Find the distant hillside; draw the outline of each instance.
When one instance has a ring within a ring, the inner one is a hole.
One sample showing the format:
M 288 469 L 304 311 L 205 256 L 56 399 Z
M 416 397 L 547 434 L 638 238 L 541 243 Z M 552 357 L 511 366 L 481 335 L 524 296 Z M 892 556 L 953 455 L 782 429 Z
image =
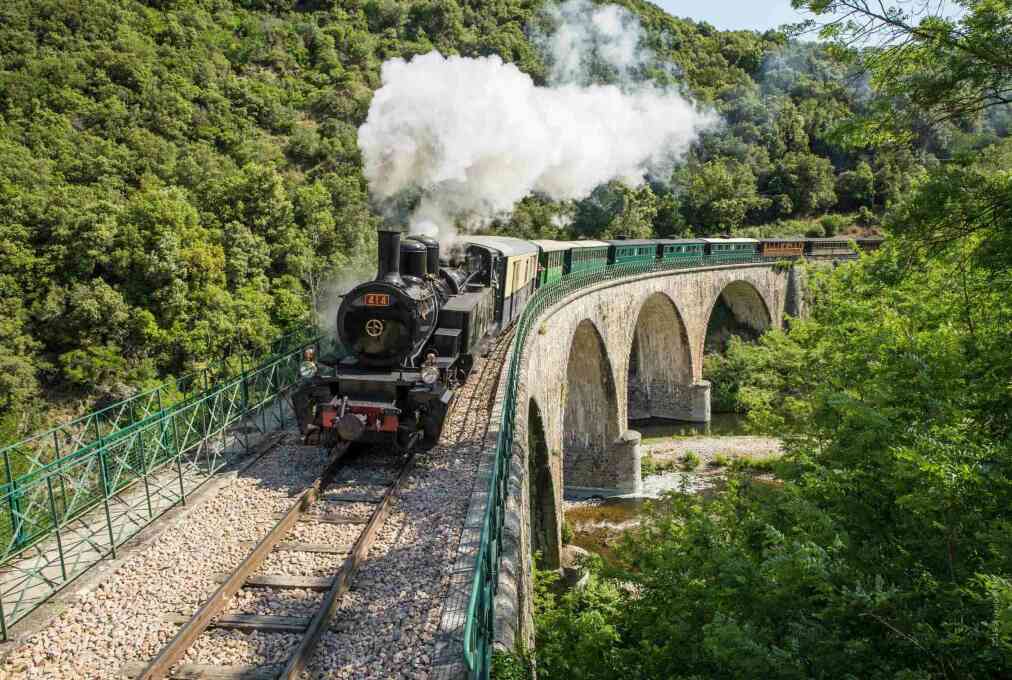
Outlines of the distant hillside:
M 498 54 L 542 82 L 547 68 L 526 33 L 542 3 L 533 1 L 397 0 L 8 0 L 0 5 L 0 253 L 0 435 L 11 437 L 35 427 L 54 389 L 69 402 L 121 394 L 239 346 L 259 348 L 282 330 L 306 321 L 336 275 L 370 259 L 377 219 L 370 210 L 355 140 L 384 60 L 437 50 L 466 55 Z M 868 93 L 846 79 L 818 48 L 795 45 L 776 33 L 725 32 L 668 16 L 649 3 L 625 1 L 642 19 L 656 63 L 648 75 L 660 82 L 682 82 L 690 95 L 721 113 L 728 124 L 704 136 L 682 169 L 652 188 L 603 187 L 589 201 L 559 206 L 528 198 L 501 230 L 520 235 L 673 234 L 724 231 L 800 217 L 806 224 L 826 213 L 847 212 L 868 224 L 930 156 L 985 143 L 1002 121 L 985 130 L 954 130 L 944 139 L 922 135 L 916 148 L 872 154 L 845 148 L 831 132 L 854 114 Z

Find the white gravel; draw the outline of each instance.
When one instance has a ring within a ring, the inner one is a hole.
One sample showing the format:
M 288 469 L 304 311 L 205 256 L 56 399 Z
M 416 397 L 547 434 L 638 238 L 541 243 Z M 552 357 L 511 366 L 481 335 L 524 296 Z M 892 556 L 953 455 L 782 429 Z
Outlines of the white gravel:
M 229 483 L 149 544 L 136 552 L 91 591 L 82 594 L 44 629 L 19 645 L 4 658 L 0 671 L 1 678 L 35 680 L 119 678 L 117 672 L 126 662 L 150 660 L 175 633 L 178 628 L 165 619 L 170 614 L 192 614 L 217 587 L 213 576 L 232 570 L 251 549 L 247 542 L 260 540 L 275 523 L 274 513 L 288 509 L 296 496 L 315 480 L 325 461 L 316 448 L 281 445 Z
M 175 633 L 178 627 L 166 620 L 168 615 L 191 615 L 218 586 L 213 577 L 231 571 L 276 522 L 276 514 L 290 509 L 293 499 L 316 479 L 325 461 L 316 448 L 284 445 L 275 449 L 134 555 L 90 592 L 82 594 L 44 629 L 15 647 L 0 663 L 0 680 L 111 679 L 128 662 L 149 661 Z M 418 454 L 414 466 L 328 631 L 303 677 L 310 678 L 429 678 L 441 611 L 476 472 L 480 448 L 488 423 L 498 367 L 479 362 L 449 414 L 440 445 Z M 205 632 L 185 655 L 185 663 L 282 665 L 299 640 L 297 635 L 211 629 Z M 350 458 L 338 474 L 339 481 L 324 494 L 380 497 L 396 470 L 394 457 L 377 452 Z M 270 615 L 311 616 L 323 594 L 313 591 L 246 589 L 237 594 L 226 611 Z M 321 576 L 335 574 L 344 556 L 285 551 L 270 554 L 258 573 Z M 351 545 L 363 526 L 298 523 L 285 541 Z M 374 510 L 373 503 L 329 502 L 325 498 L 312 511 L 366 518 Z
M 676 460 L 687 453 L 692 452 L 699 456 L 705 465 L 718 454 L 722 454 L 731 459 L 742 456 L 761 458 L 777 456 L 782 453 L 780 440 L 776 438 L 756 436 L 698 436 L 694 437 L 686 437 L 651 443 L 643 446 L 644 451 L 658 460 Z
M 434 641 L 476 473 L 481 447 L 486 433 L 499 365 L 492 360 L 479 363 L 448 414 L 440 445 L 418 455 L 413 468 L 366 561 L 360 569 L 331 626 L 303 678 L 374 680 L 397 678 L 424 680 L 431 676 Z

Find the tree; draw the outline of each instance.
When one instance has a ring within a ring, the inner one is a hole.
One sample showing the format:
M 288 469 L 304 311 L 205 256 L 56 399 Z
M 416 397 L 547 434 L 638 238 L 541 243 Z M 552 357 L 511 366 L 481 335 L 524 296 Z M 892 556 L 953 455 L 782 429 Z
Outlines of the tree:
M 750 212 L 764 209 L 770 203 L 758 194 L 756 179 L 748 165 L 733 160 L 724 159 L 709 161 L 689 173 L 682 200 L 684 210 L 688 221 L 698 229 L 710 233 L 726 233 L 743 225 Z
M 769 191 L 776 194 L 782 194 L 788 197 L 795 212 L 804 215 L 810 215 L 835 205 L 837 199 L 834 186 L 834 178 L 832 166 L 829 160 L 804 152 L 789 152 L 776 164 L 769 183 Z
M 839 197 L 839 204 L 842 209 L 850 211 L 863 207 L 871 208 L 875 203 L 875 176 L 869 164 L 862 160 L 855 169 L 846 171 L 838 176 L 836 182 L 836 192 Z
M 958 12 L 948 11 L 947 4 L 920 0 L 911 3 L 891 4 L 866 0 L 792 0 L 793 7 L 809 9 L 824 21 L 819 25 L 821 37 L 832 39 L 871 74 L 873 86 L 885 95 L 875 107 L 875 127 L 905 134 L 915 112 L 926 115 L 933 122 L 949 121 L 974 117 L 984 111 L 1012 103 L 1012 60 L 1006 47 L 1012 40 L 1012 8 L 1005 2 L 990 0 L 961 0 Z M 910 106 L 897 109 L 896 102 L 909 102 Z

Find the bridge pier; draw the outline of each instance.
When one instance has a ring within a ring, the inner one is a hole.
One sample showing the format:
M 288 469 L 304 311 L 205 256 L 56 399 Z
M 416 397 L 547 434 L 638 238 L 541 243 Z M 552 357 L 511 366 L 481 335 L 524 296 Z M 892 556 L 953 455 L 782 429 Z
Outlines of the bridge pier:
M 633 430 L 626 430 L 619 438 L 606 447 L 587 446 L 577 442 L 568 441 L 565 449 L 563 477 L 565 495 L 572 497 L 607 496 L 626 494 L 639 494 L 642 490 L 641 463 L 641 434 Z
M 628 408 L 628 420 L 655 418 L 704 423 L 709 422 L 711 418 L 711 383 L 703 380 L 690 384 L 674 384 L 662 381 L 644 382 L 634 376 L 629 377 Z

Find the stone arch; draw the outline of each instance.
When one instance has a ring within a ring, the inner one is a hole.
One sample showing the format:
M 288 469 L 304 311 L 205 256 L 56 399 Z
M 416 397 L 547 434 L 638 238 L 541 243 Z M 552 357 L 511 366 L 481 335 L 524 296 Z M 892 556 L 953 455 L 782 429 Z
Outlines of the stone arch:
M 608 475 L 606 459 L 612 443 L 616 441 L 621 433 L 618 417 L 618 400 L 612 368 L 603 339 L 593 322 L 584 318 L 577 326 L 570 342 L 562 404 L 563 414 L 563 476 L 565 487 L 596 487 L 609 486 L 606 482 Z
M 556 501 L 557 497 L 552 472 L 548 442 L 541 411 L 534 398 L 529 400 L 527 425 L 528 439 L 528 460 L 529 502 L 531 533 L 531 551 L 542 556 L 540 564 L 543 568 L 554 569 L 559 567 L 561 548 L 561 528 L 558 519 L 561 514 L 558 510 Z
M 770 328 L 773 324 L 772 314 L 762 294 L 752 283 L 742 280 L 733 280 L 723 286 L 708 307 L 704 335 L 700 352 L 700 360 L 704 351 L 722 349 L 732 334 L 754 339 Z
M 679 393 L 693 383 L 693 361 L 687 326 L 676 305 L 665 293 L 655 292 L 645 299 L 636 318 L 630 346 L 627 395 L 629 419 L 655 417 L 684 419 L 685 415 L 675 407 L 680 400 Z

